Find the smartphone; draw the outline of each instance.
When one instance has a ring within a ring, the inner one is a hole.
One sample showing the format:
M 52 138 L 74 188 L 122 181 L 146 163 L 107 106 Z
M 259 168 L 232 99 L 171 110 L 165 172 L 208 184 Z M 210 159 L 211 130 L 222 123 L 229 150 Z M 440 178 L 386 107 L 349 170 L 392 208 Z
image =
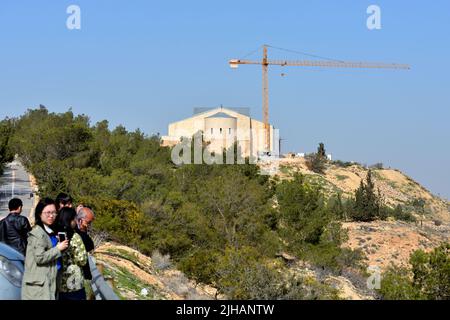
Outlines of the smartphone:
M 67 237 L 65 232 L 58 232 L 59 242 L 61 242 L 65 241 Z

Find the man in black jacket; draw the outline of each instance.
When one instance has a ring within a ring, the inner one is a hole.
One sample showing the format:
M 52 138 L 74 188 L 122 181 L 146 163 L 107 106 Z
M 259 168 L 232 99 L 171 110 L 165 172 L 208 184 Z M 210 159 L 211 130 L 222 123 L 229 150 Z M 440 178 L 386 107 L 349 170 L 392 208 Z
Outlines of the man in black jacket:
M 23 204 L 20 199 L 14 198 L 9 201 L 9 210 L 10 212 L 3 222 L 4 224 L 4 242 L 21 253 L 25 256 L 26 252 L 28 232 L 32 231 L 31 230 L 31 226 L 28 219 L 21 215 Z

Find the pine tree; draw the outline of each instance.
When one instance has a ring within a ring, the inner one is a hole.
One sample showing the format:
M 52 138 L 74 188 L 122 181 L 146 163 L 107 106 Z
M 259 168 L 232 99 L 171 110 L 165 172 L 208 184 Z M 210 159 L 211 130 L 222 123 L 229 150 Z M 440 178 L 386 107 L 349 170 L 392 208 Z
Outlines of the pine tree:
M 362 179 L 359 187 L 355 192 L 355 201 L 352 216 L 353 219 L 359 221 L 372 221 L 378 218 L 384 218 L 383 209 L 383 202 L 381 198 L 381 194 L 378 189 L 378 195 L 375 191 L 375 186 L 374 182 L 372 178 L 372 173 L 369 169 L 367 176 L 365 184 Z
M 344 203 L 343 205 L 342 197 L 340 192 L 338 192 L 336 196 L 331 203 L 330 209 L 333 214 L 340 220 L 346 221 L 348 217 L 347 216 L 347 212 L 345 207 L 344 209 Z
M 318 148 L 317 155 L 320 157 L 326 158 L 326 153 L 324 145 L 324 143 L 320 143 Z
M 320 143 L 318 148 L 317 153 L 308 154 L 306 157 L 306 163 L 309 169 L 310 170 L 316 173 L 323 174 L 325 173 L 326 166 L 327 160 L 325 148 L 323 143 Z

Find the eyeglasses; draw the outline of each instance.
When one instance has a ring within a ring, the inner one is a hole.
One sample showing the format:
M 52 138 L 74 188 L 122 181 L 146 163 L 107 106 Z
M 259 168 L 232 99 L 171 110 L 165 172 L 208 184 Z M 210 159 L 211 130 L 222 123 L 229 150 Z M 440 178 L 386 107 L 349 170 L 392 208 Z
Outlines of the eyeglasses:
M 47 212 L 42 212 L 44 215 L 49 216 L 55 216 L 57 215 L 57 211 L 45 211 Z

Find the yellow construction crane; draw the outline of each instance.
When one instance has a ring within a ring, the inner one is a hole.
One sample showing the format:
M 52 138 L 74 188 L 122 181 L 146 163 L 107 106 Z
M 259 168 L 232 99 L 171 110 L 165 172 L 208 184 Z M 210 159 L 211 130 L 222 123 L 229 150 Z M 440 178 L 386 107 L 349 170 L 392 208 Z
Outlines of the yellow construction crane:
M 348 62 L 329 59 L 328 61 L 314 60 L 268 60 L 268 47 L 273 47 L 268 45 L 263 45 L 263 56 L 261 61 L 256 61 L 240 59 L 233 59 L 229 60 L 230 67 L 235 69 L 241 64 L 251 64 L 262 65 L 263 87 L 263 118 L 265 134 L 265 151 L 270 153 L 270 139 L 269 116 L 268 78 L 268 65 L 289 66 L 320 67 L 339 68 L 362 68 L 385 69 L 410 69 L 410 66 L 406 64 L 378 63 L 358 62 Z

